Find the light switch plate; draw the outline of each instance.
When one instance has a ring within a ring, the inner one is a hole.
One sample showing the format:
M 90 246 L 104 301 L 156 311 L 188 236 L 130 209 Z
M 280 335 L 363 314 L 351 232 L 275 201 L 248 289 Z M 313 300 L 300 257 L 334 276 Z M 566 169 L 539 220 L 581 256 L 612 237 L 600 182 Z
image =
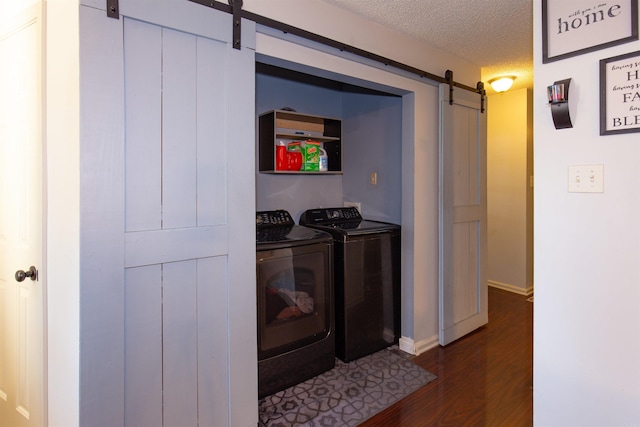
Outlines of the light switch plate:
M 604 192 L 604 166 L 601 164 L 593 164 L 589 165 L 569 165 L 568 182 L 568 192 L 594 193 L 600 193 Z

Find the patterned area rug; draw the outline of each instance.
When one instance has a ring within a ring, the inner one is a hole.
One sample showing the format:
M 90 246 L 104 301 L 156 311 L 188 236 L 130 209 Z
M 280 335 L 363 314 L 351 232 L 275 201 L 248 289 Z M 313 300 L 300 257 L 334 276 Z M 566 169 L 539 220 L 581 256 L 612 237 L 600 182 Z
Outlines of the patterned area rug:
M 265 427 L 320 426 L 356 426 L 437 377 L 420 367 L 407 358 L 397 354 L 394 350 L 386 349 L 345 364 L 337 358 L 335 368 L 311 379 L 260 400 L 259 405 L 259 425 Z

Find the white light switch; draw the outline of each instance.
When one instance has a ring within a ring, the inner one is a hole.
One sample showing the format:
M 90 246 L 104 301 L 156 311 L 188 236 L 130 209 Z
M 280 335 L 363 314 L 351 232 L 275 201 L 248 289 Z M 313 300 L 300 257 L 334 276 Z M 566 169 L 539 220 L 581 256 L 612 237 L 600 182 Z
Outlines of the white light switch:
M 598 193 L 604 192 L 603 172 L 604 166 L 602 165 L 595 164 L 591 165 L 569 165 L 568 188 L 568 192 L 575 192 Z

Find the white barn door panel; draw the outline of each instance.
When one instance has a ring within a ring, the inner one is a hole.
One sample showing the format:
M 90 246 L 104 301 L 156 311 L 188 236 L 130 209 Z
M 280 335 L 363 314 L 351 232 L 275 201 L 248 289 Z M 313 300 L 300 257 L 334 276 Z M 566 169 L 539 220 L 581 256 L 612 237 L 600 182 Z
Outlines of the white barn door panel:
M 198 260 L 139 267 L 127 269 L 125 303 L 125 426 L 156 426 L 187 425 L 216 426 L 228 415 L 227 369 L 228 356 L 219 342 L 227 332 L 227 322 L 226 261 L 225 257 L 213 257 Z
M 255 209 L 254 168 L 251 161 L 255 147 L 254 50 L 245 47 L 240 51 L 232 49 L 228 40 L 218 40 L 198 34 L 185 18 L 194 13 L 193 22 L 203 22 L 202 14 L 210 16 L 210 27 L 220 27 L 215 18 L 225 15 L 202 6 L 177 2 L 164 2 L 160 11 L 172 3 L 177 20 L 171 29 L 171 17 L 165 15 L 161 25 L 121 16 L 119 22 L 123 49 L 99 60 L 123 63 L 121 106 L 124 136 L 103 144 L 121 144 L 122 161 L 115 159 L 114 167 L 90 173 L 97 182 L 121 182 L 123 186 L 110 197 L 121 200 L 123 224 L 108 230 L 87 230 L 87 237 L 94 231 L 101 238 L 121 233 L 115 244 L 95 251 L 119 251 L 124 263 L 104 266 L 122 277 L 122 283 L 98 284 L 82 299 L 83 323 L 105 320 L 93 318 L 90 309 L 109 288 L 122 286 L 122 296 L 105 301 L 115 309 L 113 326 L 101 323 L 121 350 L 103 356 L 90 346 L 81 347 L 81 367 L 103 363 L 103 372 L 85 372 L 80 390 L 87 404 L 81 404 L 81 420 L 89 425 L 162 426 L 204 426 L 253 425 L 257 420 L 257 360 L 255 332 L 255 268 L 245 268 L 255 262 L 254 213 Z M 121 396 L 107 395 L 95 386 L 102 381 L 110 381 L 113 390 L 119 387 L 121 377 Z M 140 1 L 121 1 L 121 11 L 131 10 L 144 16 Z M 111 20 L 84 7 L 87 26 L 93 20 Z M 98 401 L 117 413 L 100 415 L 92 406 Z M 85 198 L 86 210 L 101 197 L 92 193 Z M 229 157 L 230 147 L 239 150 L 243 156 Z M 122 344 L 118 344 L 117 328 L 122 327 Z M 108 359 L 122 357 L 122 363 L 110 364 Z M 88 139 L 82 145 L 92 146 L 101 142 Z
M 448 86 L 442 85 L 441 90 L 441 142 L 440 146 L 441 166 L 440 184 L 441 188 L 440 213 L 440 272 L 439 307 L 440 325 L 439 340 L 441 345 L 445 345 L 488 323 L 486 268 L 486 114 L 480 111 L 480 95 L 462 90 L 456 90 L 454 94 L 455 103 L 451 106 L 443 94 L 448 94 Z
M 225 100 L 226 50 L 224 43 L 126 18 L 124 23 L 126 144 L 126 176 L 125 180 L 126 208 L 125 264 L 128 271 L 141 269 L 149 274 L 137 273 L 151 293 L 149 300 L 126 301 L 125 330 L 129 346 L 125 347 L 125 371 L 129 372 L 128 360 L 136 364 L 148 354 L 148 348 L 136 345 L 138 326 L 134 323 L 130 331 L 128 319 L 149 310 L 156 324 L 151 332 L 159 361 L 134 383 L 128 380 L 125 395 L 126 425 L 141 425 L 138 417 L 143 407 L 136 405 L 146 394 L 143 384 L 162 384 L 158 396 L 145 408 L 150 421 L 162 414 L 162 426 L 215 425 L 228 418 L 228 390 L 211 385 L 225 383 L 229 363 L 227 349 L 227 298 L 215 298 L 216 291 L 226 294 L 228 235 L 226 221 L 226 163 Z M 212 313 L 217 313 L 217 324 L 210 323 L 213 319 Z M 208 411 L 208 418 L 199 412 L 200 408 Z M 145 265 L 161 262 L 153 268 Z M 134 137 L 128 137 L 130 126 Z M 128 279 L 124 286 L 128 293 Z M 146 175 L 147 164 L 151 173 Z

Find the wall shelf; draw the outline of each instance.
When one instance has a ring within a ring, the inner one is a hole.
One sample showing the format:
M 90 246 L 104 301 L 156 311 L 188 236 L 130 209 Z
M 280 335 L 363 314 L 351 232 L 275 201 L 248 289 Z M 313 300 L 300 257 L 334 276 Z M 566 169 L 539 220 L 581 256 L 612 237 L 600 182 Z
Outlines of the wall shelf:
M 261 173 L 288 174 L 307 174 L 321 175 L 342 173 L 342 150 L 341 143 L 342 125 L 341 120 L 337 119 L 305 114 L 283 110 L 274 110 L 259 115 L 259 163 L 258 168 Z M 286 144 L 296 141 L 312 140 L 320 142 L 322 147 L 327 153 L 328 171 L 308 171 L 276 170 L 276 149 L 278 141 L 282 141 Z
M 572 128 L 573 127 L 570 115 L 569 106 L 569 90 L 571 78 L 557 81 L 554 84 L 547 87 L 548 93 L 548 99 L 555 128 L 558 129 Z

